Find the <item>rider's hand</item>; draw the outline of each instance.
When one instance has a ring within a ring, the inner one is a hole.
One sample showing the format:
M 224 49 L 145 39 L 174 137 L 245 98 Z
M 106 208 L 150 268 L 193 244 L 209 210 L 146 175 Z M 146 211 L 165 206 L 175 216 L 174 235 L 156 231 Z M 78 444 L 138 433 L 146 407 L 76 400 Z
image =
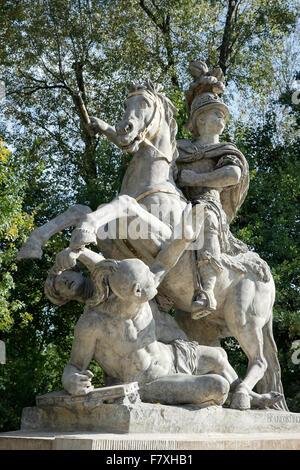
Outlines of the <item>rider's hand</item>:
M 93 137 L 97 137 L 99 133 L 101 133 L 107 128 L 107 124 L 103 121 L 100 119 L 96 117 L 90 117 L 90 124 L 85 124 L 87 123 L 82 122 L 82 127 Z
M 96 135 L 102 131 L 104 127 L 104 122 L 101 120 L 95 117 L 91 117 L 90 120 L 90 128 L 92 132 Z
M 183 213 L 183 238 L 187 241 L 192 241 L 196 240 L 198 236 L 204 219 L 203 216 L 203 212 L 199 205 L 192 206 L 192 204 L 188 203 Z

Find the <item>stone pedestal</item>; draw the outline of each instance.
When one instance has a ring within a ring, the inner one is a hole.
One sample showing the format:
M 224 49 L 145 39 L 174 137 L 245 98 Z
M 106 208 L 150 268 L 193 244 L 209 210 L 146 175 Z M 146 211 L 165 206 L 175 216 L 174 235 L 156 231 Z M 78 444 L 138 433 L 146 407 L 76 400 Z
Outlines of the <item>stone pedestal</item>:
M 65 392 L 54 392 L 37 398 L 37 406 L 24 408 L 22 416 L 21 430 L 32 431 L 32 430 L 60 432 L 110 432 L 133 433 L 194 433 L 249 433 L 266 432 L 270 433 L 283 432 L 300 432 L 300 414 L 269 410 L 253 410 L 241 411 L 215 406 L 204 408 L 195 405 L 175 406 L 169 406 L 157 404 L 143 403 L 139 399 L 137 383 L 108 387 L 95 390 L 87 395 L 81 396 L 71 396 Z
M 220 450 L 300 450 L 300 433 L 198 433 L 153 433 L 149 434 L 139 433 L 120 434 L 116 433 L 49 433 L 38 431 L 17 431 L 13 432 L 0 434 L 0 450 L 77 450 L 128 451 L 141 451 L 161 450 L 160 455 L 166 451 Z M 137 456 L 136 452 L 128 455 Z
M 253 410 L 241 411 L 215 406 L 201 408 L 194 405 L 177 406 L 143 403 L 139 399 L 137 383 L 97 389 L 85 396 L 71 396 L 64 392 L 55 392 L 36 398 L 37 406 L 24 408 L 22 418 L 21 431 L 0 434 L 0 449 L 72 450 L 127 449 L 167 449 L 171 450 L 216 449 L 300 449 L 300 414 L 270 410 Z

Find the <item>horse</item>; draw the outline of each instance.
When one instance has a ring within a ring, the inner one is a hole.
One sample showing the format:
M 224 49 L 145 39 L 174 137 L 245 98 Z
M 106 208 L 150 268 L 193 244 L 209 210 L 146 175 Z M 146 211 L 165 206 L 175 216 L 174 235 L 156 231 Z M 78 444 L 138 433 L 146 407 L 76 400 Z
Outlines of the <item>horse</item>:
M 106 258 L 121 259 L 137 257 L 150 266 L 163 243 L 171 237 L 188 203 L 183 194 L 174 182 L 175 161 L 178 155 L 176 144 L 177 125 L 173 115 L 178 111 L 168 98 L 162 93 L 160 88 L 149 81 L 141 85 L 132 85 L 126 100 L 124 118 L 114 127 L 92 117 L 95 131 L 101 131 L 125 152 L 132 153 L 132 158 L 124 177 L 119 196 L 109 203 L 100 205 L 94 213 L 87 206 L 75 205 L 43 226 L 34 230 L 19 252 L 18 258 L 41 258 L 42 247 L 51 236 L 67 227 L 76 225 L 71 236 L 70 247 L 75 250 L 94 242 Z M 230 407 L 238 409 L 248 409 L 250 405 L 249 391 L 256 387 L 259 393 L 275 392 L 282 395 L 280 400 L 271 407 L 280 410 L 287 410 L 282 388 L 280 367 L 277 356 L 277 350 L 272 331 L 272 310 L 275 297 L 275 285 L 269 269 L 256 253 L 249 252 L 234 257 L 224 256 L 224 269 L 218 274 L 215 289 L 217 310 L 195 321 L 191 306 L 195 291 L 195 259 L 192 249 L 185 251 L 176 265 L 168 274 L 160 286 L 157 300 L 161 310 L 167 312 L 173 306 L 176 321 L 190 339 L 207 346 L 220 346 L 220 339 L 228 337 L 236 338 L 248 359 L 248 367 L 246 375 L 234 392 Z M 123 228 L 128 221 L 135 224 L 142 222 L 148 227 L 146 236 L 135 237 Z M 112 221 L 117 221 L 114 235 L 109 226 Z

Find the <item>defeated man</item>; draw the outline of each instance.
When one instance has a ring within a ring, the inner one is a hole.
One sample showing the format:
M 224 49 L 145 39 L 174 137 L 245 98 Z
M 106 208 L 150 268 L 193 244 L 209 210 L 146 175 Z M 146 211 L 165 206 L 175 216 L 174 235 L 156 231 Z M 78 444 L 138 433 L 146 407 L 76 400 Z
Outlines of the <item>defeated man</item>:
M 89 393 L 93 389 L 91 382 L 93 375 L 87 368 L 93 358 L 106 374 L 120 383 L 139 382 L 141 399 L 147 402 L 158 402 L 171 405 L 187 403 L 205 406 L 224 404 L 240 382 L 237 375 L 228 362 L 226 353 L 222 348 L 203 346 L 189 340 L 171 316 L 159 312 L 154 301 L 150 302 L 156 295 L 158 286 L 167 273 L 176 263 L 190 241 L 196 237 L 191 235 L 189 239 L 171 240 L 165 243 L 150 269 L 139 259 L 129 259 L 121 261 L 106 260 L 100 255 L 85 248 L 75 254 L 69 248 L 57 255 L 56 264 L 46 282 L 45 291 L 50 300 L 56 304 L 62 304 L 73 299 L 85 302 L 85 309 L 76 326 L 70 360 L 64 370 L 62 380 L 65 390 L 74 395 Z M 263 408 L 271 405 L 281 399 L 281 394 L 273 392 L 262 395 L 250 392 L 251 406 Z M 91 279 L 84 278 L 76 268 L 67 269 L 76 265 L 77 259 L 84 263 L 91 272 Z

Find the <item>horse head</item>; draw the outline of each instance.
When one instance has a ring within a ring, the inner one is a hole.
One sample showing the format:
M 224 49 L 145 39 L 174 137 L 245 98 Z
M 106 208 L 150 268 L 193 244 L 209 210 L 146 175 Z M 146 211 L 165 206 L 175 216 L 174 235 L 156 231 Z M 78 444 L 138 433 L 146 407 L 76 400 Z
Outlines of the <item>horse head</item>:
M 123 118 L 120 122 L 116 124 L 116 130 L 118 137 L 118 141 L 119 145 L 123 151 L 133 154 L 137 152 L 142 144 L 146 141 L 154 141 L 157 136 L 162 132 L 164 123 L 167 122 L 169 126 L 174 115 L 178 111 L 171 102 L 164 94 L 160 93 L 162 86 L 158 84 L 154 84 L 149 80 L 143 84 L 131 84 L 130 90 L 124 105 L 125 109 L 125 113 Z M 173 129 L 173 140 L 175 139 L 177 128 L 174 118 L 173 128 L 175 122 L 176 130 Z

